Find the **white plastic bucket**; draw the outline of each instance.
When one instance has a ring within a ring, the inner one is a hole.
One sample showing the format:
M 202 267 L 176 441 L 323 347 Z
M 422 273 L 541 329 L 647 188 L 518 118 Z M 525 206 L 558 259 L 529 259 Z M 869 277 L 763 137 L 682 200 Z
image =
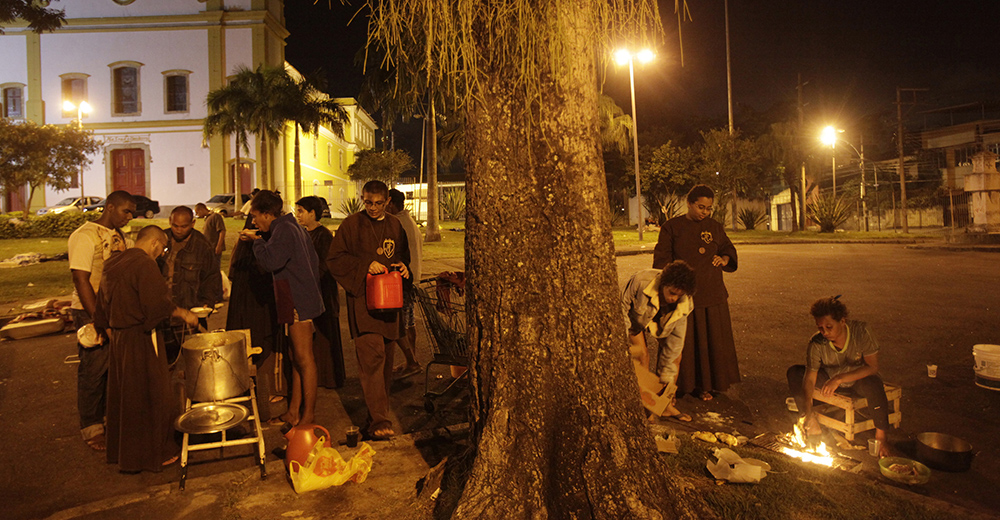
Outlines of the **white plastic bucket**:
M 974 345 L 973 351 L 975 362 L 975 381 L 976 385 L 988 389 L 1000 391 L 1000 345 L 984 344 Z

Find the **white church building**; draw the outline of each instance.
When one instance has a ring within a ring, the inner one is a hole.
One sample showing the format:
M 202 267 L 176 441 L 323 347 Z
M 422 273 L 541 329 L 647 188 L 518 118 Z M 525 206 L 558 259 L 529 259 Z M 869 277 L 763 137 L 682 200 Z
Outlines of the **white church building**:
M 28 190 L 12 190 L 0 202 L 1 211 L 40 207 L 74 195 L 103 196 L 119 188 L 160 201 L 161 206 L 193 204 L 220 193 L 247 192 L 256 187 L 282 190 L 282 194 L 325 195 L 335 212 L 340 200 L 355 194 L 356 186 L 345 173 L 356 151 L 374 146 L 375 121 L 351 99 L 337 99 L 347 106 L 350 121 L 341 140 L 326 128 L 317 135 L 301 135 L 304 150 L 301 186 L 294 188 L 291 153 L 292 125 L 267 156 L 268 166 L 260 168 L 260 143 L 251 137 L 251 153 L 241 152 L 238 170 L 233 139 L 220 135 L 204 141 L 202 127 L 207 111 L 204 101 L 208 92 L 221 87 L 238 66 L 284 65 L 285 26 L 283 0 L 66 0 L 52 3 L 51 7 L 65 10 L 66 25 L 51 33 L 35 34 L 22 23 L 7 25 L 0 41 L 0 117 L 30 120 L 40 124 L 76 124 L 78 110 L 66 110 L 63 102 L 87 102 L 92 111 L 82 116 L 83 127 L 94 132 L 102 146 L 73 188 L 66 191 L 38 190 L 33 201 L 24 201 Z

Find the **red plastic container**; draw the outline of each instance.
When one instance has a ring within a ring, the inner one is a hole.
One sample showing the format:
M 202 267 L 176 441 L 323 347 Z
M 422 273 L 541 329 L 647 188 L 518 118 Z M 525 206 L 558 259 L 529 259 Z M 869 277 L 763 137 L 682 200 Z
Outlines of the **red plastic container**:
M 403 304 L 402 277 L 400 271 L 390 271 L 388 272 L 376 275 L 368 274 L 366 281 L 366 301 L 368 310 L 388 310 L 401 309 Z

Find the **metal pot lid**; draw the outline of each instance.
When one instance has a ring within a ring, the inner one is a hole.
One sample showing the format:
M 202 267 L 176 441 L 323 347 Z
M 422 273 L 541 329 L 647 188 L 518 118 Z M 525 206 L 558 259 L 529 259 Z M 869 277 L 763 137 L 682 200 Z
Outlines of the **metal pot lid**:
M 192 434 L 204 434 L 220 432 L 238 425 L 248 417 L 249 412 L 246 407 L 233 403 L 200 403 L 192 406 L 192 408 L 178 417 L 175 421 L 175 429 L 182 432 Z

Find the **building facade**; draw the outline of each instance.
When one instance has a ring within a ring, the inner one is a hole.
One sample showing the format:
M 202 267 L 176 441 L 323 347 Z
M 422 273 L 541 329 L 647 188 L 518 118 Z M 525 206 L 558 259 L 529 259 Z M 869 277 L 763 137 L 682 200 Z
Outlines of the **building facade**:
M 39 124 L 75 124 L 81 114 L 83 129 L 92 130 L 102 146 L 70 191 L 37 190 L 35 200 L 23 201 L 24 193 L 12 192 L 1 202 L 3 211 L 18 210 L 28 203 L 33 209 L 69 196 L 103 196 L 119 188 L 160 201 L 161 206 L 199 203 L 218 193 L 249 192 L 255 187 L 282 189 L 287 182 L 291 155 L 287 153 L 287 136 L 274 145 L 274 153 L 266 154 L 269 165 L 262 169 L 260 143 L 252 137 L 250 154 L 241 151 L 237 169 L 234 139 L 219 135 L 207 140 L 203 139 L 203 121 L 207 114 L 205 99 L 209 91 L 222 87 L 238 67 L 284 66 L 284 42 L 288 34 L 284 24 L 284 0 L 71 0 L 54 7 L 65 9 L 66 25 L 52 33 L 35 34 L 24 23 L 5 27 L 5 34 L 0 35 L 0 116 L 34 121 Z M 350 187 L 354 185 L 337 176 L 344 171 L 358 145 L 346 138 L 330 141 L 338 160 L 320 173 L 323 186 L 330 175 Z M 373 132 L 376 127 L 367 114 L 356 114 L 351 122 L 357 121 L 365 130 L 354 130 L 350 135 Z M 86 114 L 64 108 L 65 100 L 78 105 L 85 100 L 92 112 Z M 333 172 L 332 165 L 338 164 L 343 149 L 345 168 Z M 261 171 L 274 172 L 262 178 Z

